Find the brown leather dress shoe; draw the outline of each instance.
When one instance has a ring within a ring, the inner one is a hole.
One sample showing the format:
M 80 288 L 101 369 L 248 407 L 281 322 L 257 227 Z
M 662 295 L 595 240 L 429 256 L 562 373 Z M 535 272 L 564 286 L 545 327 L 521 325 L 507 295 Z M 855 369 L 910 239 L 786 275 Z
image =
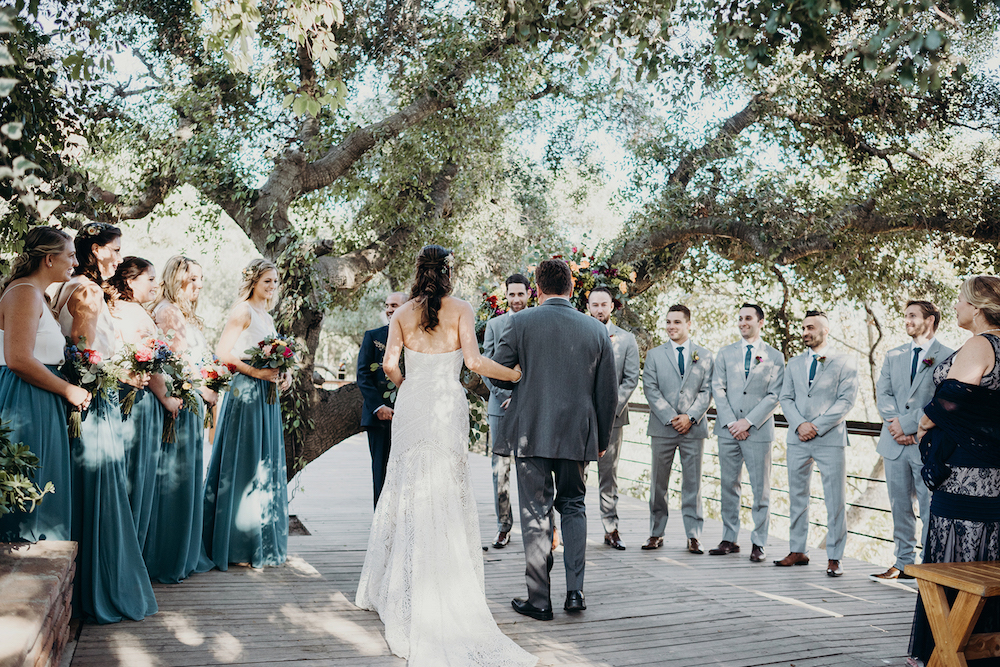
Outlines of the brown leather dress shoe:
M 753 562 L 763 562 L 765 558 L 764 549 L 756 544 L 753 544 L 750 559 Z
M 827 575 L 831 577 L 838 577 L 843 575 L 844 573 L 839 560 L 830 559 L 828 562 L 828 566 L 826 572 Z
M 510 540 L 510 531 L 499 531 L 492 545 L 496 549 L 501 549 L 508 545 Z
M 716 548 L 708 550 L 710 555 L 724 555 L 732 553 L 740 553 L 740 548 L 738 544 L 728 541 L 722 540 Z
M 627 548 L 621 540 L 617 528 L 609 533 L 606 533 L 604 540 L 605 544 L 613 547 L 618 550 L 624 550 Z
M 780 560 L 775 560 L 774 564 L 778 566 L 808 565 L 809 559 L 806 554 L 799 552 L 791 552 L 784 558 Z
M 663 537 L 650 536 L 646 543 L 641 546 L 641 550 L 652 550 L 657 549 L 661 547 L 663 543 Z
M 881 573 L 869 575 L 869 579 L 874 581 L 879 580 L 910 580 L 915 578 L 892 566 L 886 571 Z
M 703 554 L 704 552 L 701 547 L 699 540 L 696 538 L 689 538 L 688 541 L 687 549 L 690 553 L 697 554 Z

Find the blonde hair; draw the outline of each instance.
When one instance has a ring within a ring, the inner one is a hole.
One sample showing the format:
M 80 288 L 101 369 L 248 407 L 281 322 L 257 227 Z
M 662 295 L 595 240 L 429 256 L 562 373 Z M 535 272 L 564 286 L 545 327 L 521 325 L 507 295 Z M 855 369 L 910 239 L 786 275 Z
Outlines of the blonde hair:
M 197 261 L 181 255 L 175 255 L 167 260 L 161 279 L 159 294 L 153 306 L 154 310 L 161 302 L 168 302 L 176 306 L 188 321 L 195 322 L 200 329 L 204 327 L 203 322 L 196 312 L 198 303 L 197 297 L 193 300 L 188 299 L 184 293 L 185 283 L 189 280 L 192 266 L 202 267 Z
M 59 229 L 47 226 L 37 226 L 30 229 L 25 236 L 23 250 L 12 262 L 8 278 L 2 284 L 0 295 L 5 291 L 10 282 L 34 274 L 41 266 L 46 257 L 59 254 L 66 250 L 67 241 L 71 240 L 70 235 Z
M 238 301 L 248 301 L 252 295 L 256 285 L 267 271 L 274 270 L 277 275 L 278 271 L 277 266 L 272 262 L 262 258 L 258 258 L 251 261 L 243 270 L 241 274 L 241 282 L 238 294 Z M 272 309 L 277 301 L 277 290 L 274 296 L 267 304 L 267 310 Z
M 988 323 L 1000 328 L 1000 277 L 985 275 L 979 275 L 966 280 L 960 287 L 960 295 L 971 305 L 979 309 Z

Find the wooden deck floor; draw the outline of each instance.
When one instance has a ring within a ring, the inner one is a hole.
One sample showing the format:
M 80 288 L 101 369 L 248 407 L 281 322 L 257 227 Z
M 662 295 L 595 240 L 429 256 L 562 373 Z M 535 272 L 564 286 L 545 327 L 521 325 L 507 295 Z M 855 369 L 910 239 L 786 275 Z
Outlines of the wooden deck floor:
M 638 548 L 648 535 L 647 503 L 625 497 L 620 500 L 621 533 L 629 549 L 619 552 L 605 546 L 596 503 L 596 488 L 589 488 L 589 541 L 585 590 L 589 610 L 573 617 L 562 612 L 556 594 L 566 586 L 559 560 L 553 570 L 553 600 L 557 607 L 555 621 L 544 623 L 518 616 L 510 607 L 510 598 L 524 595 L 523 554 L 518 533 L 507 549 L 485 553 L 487 594 L 495 617 L 503 631 L 540 658 L 540 665 L 621 666 L 631 665 L 818 666 L 903 665 L 916 594 L 910 583 L 873 583 L 866 576 L 883 568 L 853 560 L 844 562 L 845 575 L 837 580 L 825 576 L 825 553 L 813 548 L 813 563 L 806 567 L 776 568 L 769 561 L 787 553 L 787 543 L 773 538 L 764 564 L 749 563 L 749 534 L 743 531 L 744 553 L 720 557 L 691 555 L 686 550 L 679 512 L 672 515 L 663 549 L 647 553 Z M 240 568 L 197 575 L 177 586 L 154 585 L 161 612 L 143 621 L 104 626 L 84 626 L 72 657 L 72 667 L 120 665 L 124 666 L 267 665 L 302 661 L 310 666 L 405 665 L 389 653 L 377 614 L 356 609 L 352 603 L 364 555 L 372 512 L 368 447 L 362 434 L 337 446 L 307 468 L 290 506 L 312 534 L 290 538 L 288 565 L 262 571 Z M 484 544 L 492 537 L 495 524 L 489 459 L 470 455 Z M 708 520 L 702 542 L 713 546 L 720 538 L 722 524 Z

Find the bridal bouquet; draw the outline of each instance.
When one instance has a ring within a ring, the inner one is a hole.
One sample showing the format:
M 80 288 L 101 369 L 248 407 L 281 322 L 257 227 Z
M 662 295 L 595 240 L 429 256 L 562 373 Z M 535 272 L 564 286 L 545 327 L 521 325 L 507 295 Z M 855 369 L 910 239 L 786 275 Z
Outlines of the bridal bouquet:
M 171 351 L 169 358 L 163 363 L 162 371 L 166 378 L 166 396 L 175 397 L 182 399 L 182 408 L 197 414 L 198 404 L 196 393 L 196 387 L 200 384 L 200 379 L 195 379 L 188 374 L 188 366 L 183 359 Z M 167 413 L 164 420 L 163 442 L 168 443 L 176 441 L 176 428 L 175 419 L 171 413 Z
M 87 338 L 81 337 L 77 345 L 67 338 L 67 345 L 64 351 L 64 361 L 60 369 L 68 381 L 86 389 L 96 398 L 97 394 L 101 392 L 108 393 L 117 385 L 117 376 L 112 365 L 107 363 L 97 351 L 85 347 Z M 70 412 L 68 424 L 69 434 L 71 438 L 81 437 L 82 409 L 75 406 Z
M 152 337 L 148 337 L 136 345 L 124 343 L 120 351 L 120 365 L 124 372 L 139 375 L 149 375 L 160 373 L 164 364 L 173 354 L 165 341 Z M 123 416 L 130 416 L 138 390 L 134 386 L 122 400 L 121 409 Z
M 214 353 L 210 359 L 206 358 L 201 367 L 202 384 L 215 392 L 219 392 L 228 387 L 232 380 L 236 371 L 236 366 L 232 364 L 222 363 Z M 204 425 L 206 429 L 214 427 L 215 423 L 214 412 L 206 407 Z
M 296 362 L 297 347 L 293 339 L 274 336 L 268 336 L 254 347 L 245 351 L 250 357 L 251 366 L 262 369 L 266 368 L 277 369 L 280 373 L 292 368 Z M 269 384 L 266 402 L 273 405 L 277 399 L 276 385 L 273 382 Z

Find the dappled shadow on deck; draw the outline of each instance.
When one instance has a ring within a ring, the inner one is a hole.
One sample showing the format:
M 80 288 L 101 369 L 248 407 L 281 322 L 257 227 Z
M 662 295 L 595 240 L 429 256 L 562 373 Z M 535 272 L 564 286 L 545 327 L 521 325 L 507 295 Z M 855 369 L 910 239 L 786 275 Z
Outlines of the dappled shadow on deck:
M 672 512 L 663 549 L 647 552 L 638 548 L 648 535 L 647 504 L 628 498 L 620 499 L 621 533 L 629 549 L 620 552 L 604 546 L 594 488 L 588 494 L 589 524 L 588 559 L 585 588 L 589 610 L 573 617 L 562 612 L 559 593 L 565 586 L 560 557 L 553 570 L 555 621 L 545 623 L 524 618 L 511 611 L 510 598 L 524 594 L 523 555 L 517 530 L 509 547 L 484 553 L 487 593 L 492 611 L 504 632 L 541 659 L 541 665 L 718 665 L 735 666 L 902 665 L 916 591 L 910 584 L 869 582 L 866 575 L 884 568 L 846 560 L 844 578 L 825 577 L 825 554 L 813 549 L 813 563 L 806 567 L 776 568 L 769 560 L 784 556 L 788 544 L 774 540 L 762 565 L 749 563 L 749 542 L 742 554 L 717 557 L 687 553 L 678 510 Z M 364 435 L 343 442 L 307 468 L 290 507 L 313 535 L 289 539 L 289 561 L 284 567 L 255 570 L 239 567 L 197 575 L 176 586 L 155 586 L 161 612 L 141 622 L 125 622 L 110 626 L 85 626 L 75 650 L 72 666 L 97 665 L 256 665 L 302 662 L 311 665 L 405 665 L 389 653 L 377 615 L 354 608 L 353 601 L 372 517 L 370 467 Z M 471 460 L 484 544 L 495 534 L 489 459 L 473 455 Z M 702 540 L 706 548 L 718 542 L 722 526 L 707 520 Z

